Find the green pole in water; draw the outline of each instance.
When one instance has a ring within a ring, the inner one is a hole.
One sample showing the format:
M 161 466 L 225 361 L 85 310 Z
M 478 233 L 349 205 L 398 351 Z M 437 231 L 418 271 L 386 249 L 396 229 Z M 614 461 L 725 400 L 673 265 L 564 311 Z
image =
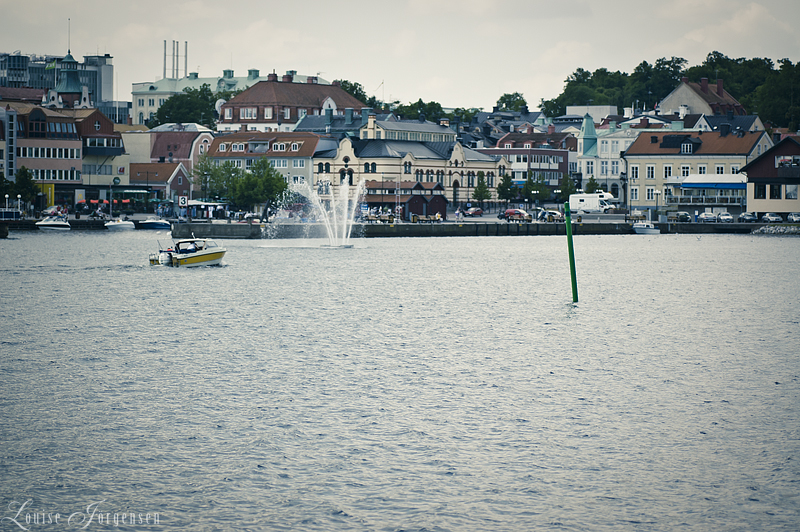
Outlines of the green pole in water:
M 567 237 L 570 267 L 571 280 L 573 300 L 574 304 L 578 302 L 578 296 L 576 275 L 573 244 L 572 235 L 571 219 L 569 203 L 565 201 L 565 211 L 566 233 Z

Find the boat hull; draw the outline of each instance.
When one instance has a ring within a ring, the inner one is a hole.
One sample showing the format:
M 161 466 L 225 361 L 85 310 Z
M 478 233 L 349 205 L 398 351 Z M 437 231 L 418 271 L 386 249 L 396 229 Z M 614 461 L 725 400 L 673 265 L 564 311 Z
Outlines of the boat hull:
M 656 235 L 661 234 L 660 228 L 655 226 L 650 223 L 636 223 L 633 225 L 633 229 L 636 234 L 647 235 Z
M 35 223 L 36 227 L 41 230 L 70 230 L 71 227 L 68 221 L 63 217 L 49 217 Z
M 109 222 L 104 225 L 108 230 L 115 231 L 124 231 L 136 229 L 134 223 L 129 221 L 121 221 L 119 222 Z

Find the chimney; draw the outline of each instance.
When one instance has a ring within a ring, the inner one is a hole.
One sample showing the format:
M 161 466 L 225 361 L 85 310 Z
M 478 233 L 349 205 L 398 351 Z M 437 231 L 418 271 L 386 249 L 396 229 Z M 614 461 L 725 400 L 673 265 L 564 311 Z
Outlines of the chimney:
M 289 73 L 288 73 L 282 76 L 282 82 L 286 82 L 291 83 L 293 80 L 293 76 Z
M 361 110 L 361 125 L 363 126 L 367 124 L 369 115 L 372 114 L 372 109 L 368 107 L 362 107 Z
M 681 82 L 684 83 L 688 83 L 688 77 L 685 77 L 685 76 L 681 78 Z
M 346 108 L 345 111 L 345 124 L 350 124 L 353 120 L 353 108 Z
M 609 121 L 609 128 L 607 128 L 611 131 L 613 131 L 617 129 L 617 122 L 612 120 L 613 121 Z
M 645 117 L 642 117 L 640 121 L 640 127 L 647 128 L 649 127 L 649 119 Z
M 523 105 L 521 108 L 521 114 L 527 115 L 528 113 L 528 107 L 527 105 Z
M 439 124 L 440 126 L 449 127 L 449 119 L 445 117 L 443 117 L 439 119 Z
M 555 125 L 553 124 L 549 124 L 547 127 L 547 134 L 550 135 L 554 134 L 556 132 Z
M 339 80 L 333 80 L 335 81 L 331 82 L 331 85 L 337 87 L 341 87 L 341 84 Z
M 307 79 L 307 83 L 310 84 L 317 84 L 318 82 L 318 78 L 315 76 L 308 76 Z
M 728 108 L 726 114 L 728 119 L 731 120 L 733 119 L 734 115 L 733 109 L 732 108 Z
M 724 137 L 728 135 L 731 129 L 731 124 L 727 123 L 721 123 L 719 127 L 720 137 Z
M 245 132 L 247 131 L 247 125 L 245 124 L 241 124 L 240 131 Z
M 273 72 L 273 73 L 268 74 L 267 79 L 267 81 L 277 82 L 277 74 Z
M 333 110 L 329 108 L 325 110 L 325 124 L 326 126 L 330 126 L 332 122 Z
M 717 94 L 719 97 L 723 97 L 724 93 L 723 86 L 723 80 L 718 78 L 717 83 Z
M 708 92 L 708 78 L 704 78 L 701 78 L 701 89 L 703 93 L 707 94 Z
M 499 111 L 499 106 L 493 106 L 493 111 L 491 112 L 496 113 Z

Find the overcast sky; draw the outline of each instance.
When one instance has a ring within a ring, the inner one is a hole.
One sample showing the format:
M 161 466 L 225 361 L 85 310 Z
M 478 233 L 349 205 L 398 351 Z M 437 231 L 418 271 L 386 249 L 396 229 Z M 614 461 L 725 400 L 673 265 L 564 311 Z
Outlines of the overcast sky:
M 171 54 L 172 40 L 180 41 L 180 76 L 184 73 L 184 42 L 188 40 L 188 70 L 204 77 L 220 76 L 223 69 L 233 69 L 238 77 L 251 69 L 282 74 L 289 70 L 330 80 L 345 79 L 361 83 L 368 94 L 389 101 L 436 101 L 444 107 L 492 107 L 503 93 L 521 92 L 532 108 L 560 94 L 566 78 L 579 67 L 592 71 L 601 67 L 630 73 L 642 60 L 652 63 L 660 57 L 683 56 L 691 66 L 700 64 L 709 52 L 716 50 L 730 57 L 800 60 L 800 0 L 559 0 L 351 0 L 330 1 L 212 0 L 82 0 L 75 2 L 56 0 L 0 0 L 3 28 L 0 34 L 0 52 L 64 55 L 68 47 L 80 62 L 83 55 L 111 54 L 116 70 L 115 98 L 130 101 L 131 83 L 153 81 L 163 78 L 164 39 Z

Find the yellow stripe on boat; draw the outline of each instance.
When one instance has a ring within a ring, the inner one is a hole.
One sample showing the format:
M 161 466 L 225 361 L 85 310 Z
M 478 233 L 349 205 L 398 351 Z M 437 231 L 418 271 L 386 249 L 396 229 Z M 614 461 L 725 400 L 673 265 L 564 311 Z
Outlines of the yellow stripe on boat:
M 201 264 L 214 261 L 221 260 L 225 253 L 225 251 L 220 251 L 218 252 L 208 253 L 197 256 L 193 256 L 185 258 L 179 256 L 178 263 L 180 266 L 189 265 L 194 265 Z

